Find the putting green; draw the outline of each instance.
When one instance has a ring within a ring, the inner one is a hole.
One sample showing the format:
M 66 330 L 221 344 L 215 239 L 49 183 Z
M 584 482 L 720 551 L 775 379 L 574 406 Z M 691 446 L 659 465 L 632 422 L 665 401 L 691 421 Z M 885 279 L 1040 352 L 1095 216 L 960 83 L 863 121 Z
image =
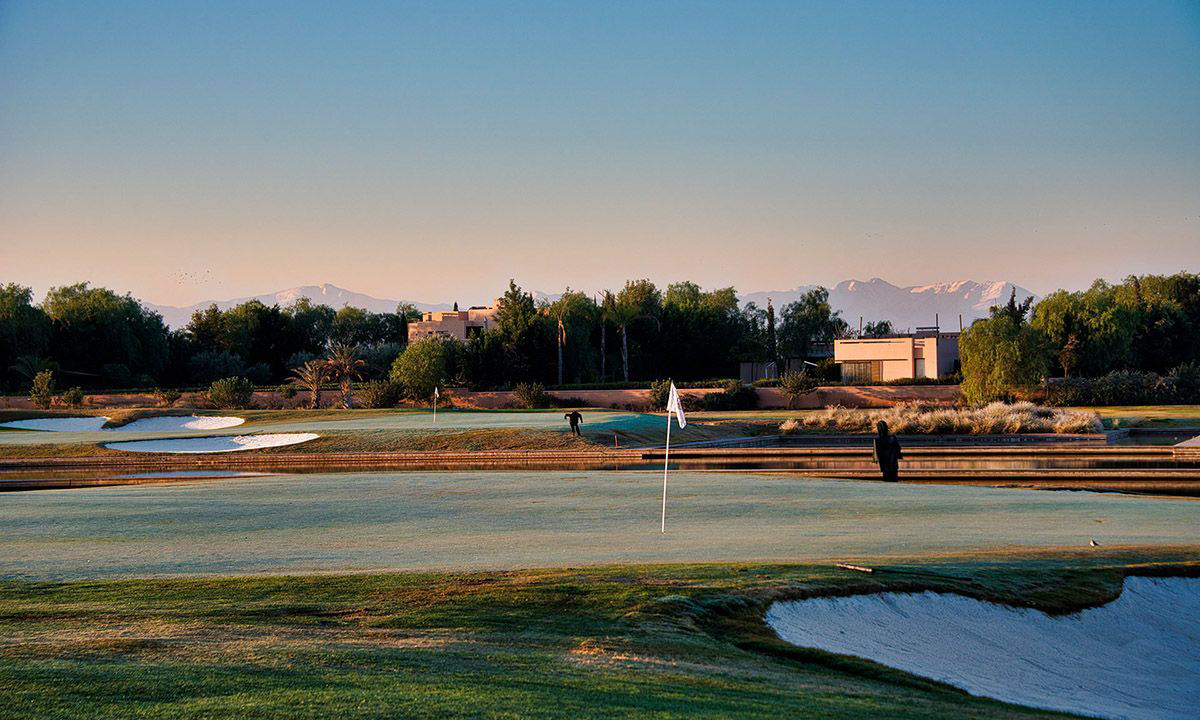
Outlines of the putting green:
M 500 412 L 440 411 L 435 422 L 432 413 L 420 411 L 399 411 L 385 414 L 368 413 L 343 419 L 289 420 L 278 422 L 267 419 L 252 420 L 235 427 L 213 430 L 158 430 L 146 432 L 129 431 L 122 434 L 121 440 L 137 440 L 204 435 L 239 435 L 257 432 L 311 432 L 315 433 L 393 430 L 463 430 L 501 428 L 550 429 L 566 430 L 568 426 L 561 411 Z M 665 432 L 665 421 L 661 416 L 624 412 L 597 410 L 583 413 L 585 430 L 646 431 L 658 428 Z M 112 431 L 68 432 L 47 432 L 30 430 L 0 433 L 0 444 L 25 445 L 52 443 L 95 443 L 113 440 Z
M 287 475 L 166 485 L 127 486 L 9 494 L 0 502 L 0 577 L 35 579 L 96 578 L 168 574 L 284 573 L 400 569 L 487 569 L 578 566 L 595 564 L 754 561 L 822 561 L 860 557 L 912 556 L 981 550 L 1068 547 L 1087 551 L 1093 538 L 1103 546 L 1200 545 L 1200 502 L 1116 495 L 802 479 L 784 474 L 679 472 L 672 475 L 666 535 L 658 533 L 661 475 L 654 472 L 416 472 Z

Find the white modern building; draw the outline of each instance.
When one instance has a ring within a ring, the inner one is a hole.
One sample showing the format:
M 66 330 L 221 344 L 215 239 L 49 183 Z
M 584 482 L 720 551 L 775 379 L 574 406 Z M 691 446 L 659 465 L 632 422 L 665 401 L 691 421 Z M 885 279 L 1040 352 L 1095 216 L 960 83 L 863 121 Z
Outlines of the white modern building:
M 876 338 L 846 339 L 834 340 L 834 361 L 840 366 L 842 381 L 867 383 L 916 378 L 935 378 L 955 372 L 959 367 L 958 332 L 940 332 L 935 329 L 920 329 L 915 333 Z

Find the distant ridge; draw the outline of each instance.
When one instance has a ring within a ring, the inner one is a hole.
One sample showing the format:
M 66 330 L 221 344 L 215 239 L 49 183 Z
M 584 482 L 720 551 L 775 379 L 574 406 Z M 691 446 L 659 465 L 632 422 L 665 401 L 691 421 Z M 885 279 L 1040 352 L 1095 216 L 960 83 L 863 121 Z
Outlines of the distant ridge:
M 324 304 L 336 309 L 348 306 L 376 312 L 394 312 L 399 304 L 406 301 L 376 298 L 372 296 L 351 291 L 331 284 L 326 284 L 301 286 L 266 294 L 222 300 L 208 300 L 184 307 L 143 303 L 145 307 L 161 314 L 169 327 L 178 328 L 186 326 L 194 312 L 205 309 L 214 304 L 222 310 L 253 300 L 258 300 L 268 306 L 277 304 L 283 308 L 304 297 L 316 304 Z M 451 310 L 452 304 L 434 304 L 411 302 L 421 311 Z
M 1029 296 L 1040 299 L 1030 291 L 1006 281 L 977 282 L 965 280 L 916 286 L 899 287 L 879 278 L 873 278 L 867 281 L 849 280 L 838 283 L 830 289 L 830 302 L 850 325 L 857 325 L 860 315 L 867 322 L 875 320 L 890 320 L 897 330 L 933 325 L 938 315 L 943 329 L 958 330 L 958 315 L 962 313 L 964 326 L 978 318 L 987 317 L 990 306 L 1005 303 L 1015 287 L 1019 301 Z M 326 283 L 296 287 L 262 295 L 206 301 L 183 307 L 142 303 L 148 308 L 161 314 L 169 327 L 178 328 L 185 326 L 193 313 L 214 304 L 222 310 L 255 299 L 265 304 L 286 307 L 304 296 L 315 304 L 325 304 L 337 309 L 347 306 L 360 308 L 374 312 L 393 312 L 400 302 L 410 302 L 421 311 L 451 310 L 452 304 L 438 304 L 377 298 Z M 742 296 L 742 303 L 754 302 L 764 309 L 769 296 L 778 312 L 816 286 L 810 285 L 786 290 L 750 293 Z M 559 295 L 534 292 L 535 299 L 553 301 Z
M 830 305 L 842 313 L 843 320 L 856 327 L 861 316 L 865 322 L 889 320 L 897 330 L 902 331 L 921 326 L 933 326 L 936 318 L 943 330 L 958 330 L 958 318 L 961 313 L 964 327 L 976 319 L 986 317 L 991 306 L 1005 303 L 1015 288 L 1018 301 L 1032 296 L 1036 302 L 1040 298 L 1025 288 L 1006 281 L 990 281 L 980 282 L 965 280 L 916 286 L 898 287 L 878 277 L 867 281 L 853 280 L 843 281 L 830 288 Z M 742 302 L 753 302 L 764 308 L 769 296 L 777 312 L 816 286 L 803 286 L 789 290 L 751 293 L 742 297 Z

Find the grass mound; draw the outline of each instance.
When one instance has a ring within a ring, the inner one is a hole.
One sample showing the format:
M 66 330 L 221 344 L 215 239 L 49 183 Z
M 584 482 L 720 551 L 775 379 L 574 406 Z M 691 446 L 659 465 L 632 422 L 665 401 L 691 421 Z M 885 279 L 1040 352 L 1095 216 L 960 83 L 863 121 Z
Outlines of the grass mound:
M 835 406 L 822 411 L 786 420 L 779 428 L 785 435 L 804 429 L 837 430 L 852 432 L 874 432 L 877 421 L 886 421 L 891 432 L 902 434 L 999 434 L 1022 433 L 1096 433 L 1104 431 L 1100 416 L 1094 412 L 1043 407 L 1027 402 L 1008 404 L 997 402 L 974 408 L 952 408 L 934 405 L 902 404 L 886 409 L 857 409 Z

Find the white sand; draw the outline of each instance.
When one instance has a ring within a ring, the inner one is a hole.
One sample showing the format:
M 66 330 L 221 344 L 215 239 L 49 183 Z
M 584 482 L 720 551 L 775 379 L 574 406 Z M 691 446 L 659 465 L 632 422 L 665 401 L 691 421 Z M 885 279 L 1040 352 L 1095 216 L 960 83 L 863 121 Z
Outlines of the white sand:
M 164 416 L 139 419 L 114 429 L 119 431 L 142 432 L 176 431 L 189 430 L 212 430 L 228 428 L 243 424 L 246 420 L 236 417 L 182 416 Z
M 890 593 L 774 603 L 767 612 L 767 622 L 787 643 L 861 657 L 957 686 L 973 694 L 1036 707 L 1110 718 L 1195 718 L 1200 704 L 1200 579 L 1128 577 L 1121 597 L 1107 605 L 1060 618 L 944 593 Z
M 131 452 L 189 454 L 230 452 L 298 444 L 318 438 L 318 433 L 278 433 L 249 435 L 131 441 L 106 443 L 104 447 Z
M 83 432 L 98 431 L 110 419 L 106 417 L 63 417 L 61 418 L 38 418 L 0 423 L 0 427 L 24 430 L 30 430 L 56 432 Z
M 85 417 L 41 418 L 0 423 L 0 427 L 55 432 L 87 432 L 98 431 L 149 432 L 181 431 L 222 429 L 242 425 L 246 420 L 236 417 L 166 416 L 139 419 L 117 428 L 105 428 L 101 427 L 111 418 L 105 417 Z

